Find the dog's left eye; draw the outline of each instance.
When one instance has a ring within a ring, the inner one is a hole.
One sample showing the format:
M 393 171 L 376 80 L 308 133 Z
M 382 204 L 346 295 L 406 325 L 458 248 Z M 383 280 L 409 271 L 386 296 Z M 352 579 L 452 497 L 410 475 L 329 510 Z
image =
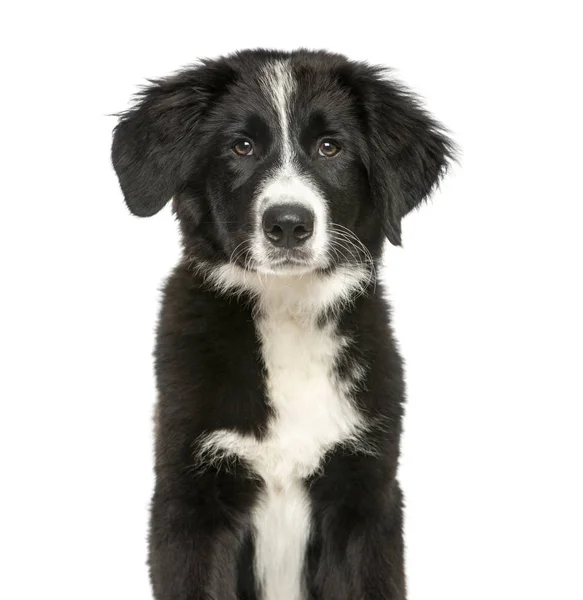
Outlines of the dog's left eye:
M 319 146 L 318 152 L 320 156 L 328 158 L 332 157 L 336 155 L 340 152 L 340 147 L 335 141 L 327 139 L 322 141 Z
M 240 156 L 249 156 L 253 154 L 253 147 L 252 143 L 248 140 L 239 140 L 234 144 L 232 148 L 234 152 Z

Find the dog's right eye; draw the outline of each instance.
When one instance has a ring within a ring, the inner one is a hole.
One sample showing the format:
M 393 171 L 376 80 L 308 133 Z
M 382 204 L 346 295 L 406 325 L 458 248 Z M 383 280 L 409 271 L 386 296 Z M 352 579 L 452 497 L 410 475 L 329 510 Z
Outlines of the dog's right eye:
M 232 149 L 237 155 L 242 156 L 251 156 L 253 153 L 253 147 L 252 143 L 248 140 L 238 140 L 234 145 Z

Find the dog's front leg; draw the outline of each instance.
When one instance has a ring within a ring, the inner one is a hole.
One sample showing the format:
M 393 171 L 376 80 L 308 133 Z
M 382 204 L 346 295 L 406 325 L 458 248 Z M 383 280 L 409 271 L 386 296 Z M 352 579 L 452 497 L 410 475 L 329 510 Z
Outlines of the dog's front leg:
M 403 558 L 404 550 L 402 531 L 402 501 L 401 492 L 397 481 L 386 477 L 386 470 L 376 457 L 343 457 L 337 456 L 332 458 L 323 475 L 311 485 L 317 550 L 313 555 L 309 570 L 312 595 L 320 600 L 405 600 L 406 596 Z
M 220 472 L 212 470 L 195 476 L 182 472 L 177 480 L 172 473 L 163 471 L 159 474 L 152 505 L 150 543 L 150 571 L 155 600 L 237 600 L 237 559 L 248 523 L 248 503 L 253 496 L 253 483 L 233 472 Z

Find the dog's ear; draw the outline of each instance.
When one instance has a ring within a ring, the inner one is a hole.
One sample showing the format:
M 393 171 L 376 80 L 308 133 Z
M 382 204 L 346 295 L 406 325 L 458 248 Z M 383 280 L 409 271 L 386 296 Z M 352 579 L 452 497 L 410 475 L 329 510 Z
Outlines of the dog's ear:
M 362 98 L 365 118 L 367 123 L 368 151 L 367 162 L 372 199 L 381 219 L 383 230 L 392 244 L 401 246 L 401 219 L 429 195 L 444 174 L 451 160 L 455 160 L 455 147 L 441 126 L 422 109 L 417 98 L 401 86 L 385 78 L 382 69 L 369 68 L 364 77 L 365 94 Z
M 122 114 L 118 124 L 114 130 L 111 157 L 127 205 L 134 215 L 149 216 L 156 214 L 185 184 L 193 166 L 193 151 L 197 145 L 196 133 L 201 119 L 212 101 L 227 85 L 232 72 L 225 64 L 218 61 L 207 61 L 171 77 L 155 81 L 141 92 L 134 107 Z

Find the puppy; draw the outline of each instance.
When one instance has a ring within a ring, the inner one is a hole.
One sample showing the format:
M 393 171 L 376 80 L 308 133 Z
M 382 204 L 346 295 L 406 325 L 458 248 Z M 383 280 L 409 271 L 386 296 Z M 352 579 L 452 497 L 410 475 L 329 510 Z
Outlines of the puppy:
M 171 199 L 182 231 L 183 257 L 165 285 L 155 356 L 158 391 L 155 492 L 152 500 L 149 563 L 156 600 L 401 600 L 405 598 L 402 526 L 402 493 L 396 480 L 404 393 L 402 364 L 391 333 L 388 307 L 376 275 L 385 236 L 395 246 L 401 242 L 401 219 L 429 195 L 453 157 L 453 145 L 412 94 L 384 77 L 384 70 L 328 52 L 252 50 L 201 62 L 142 90 L 134 107 L 122 115 L 113 135 L 112 159 L 128 208 L 138 216 L 153 216 Z

